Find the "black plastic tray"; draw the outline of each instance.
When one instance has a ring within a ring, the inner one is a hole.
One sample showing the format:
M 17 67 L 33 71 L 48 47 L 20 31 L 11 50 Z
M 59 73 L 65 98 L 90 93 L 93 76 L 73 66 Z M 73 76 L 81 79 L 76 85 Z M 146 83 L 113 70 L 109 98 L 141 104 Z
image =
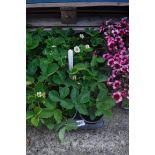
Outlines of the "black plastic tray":
M 104 126 L 104 122 L 103 117 L 99 120 L 93 123 L 89 123 L 84 120 L 80 117 L 79 113 L 77 113 L 74 119 L 74 121 L 75 119 L 78 125 L 78 129 L 93 129 L 102 128 Z

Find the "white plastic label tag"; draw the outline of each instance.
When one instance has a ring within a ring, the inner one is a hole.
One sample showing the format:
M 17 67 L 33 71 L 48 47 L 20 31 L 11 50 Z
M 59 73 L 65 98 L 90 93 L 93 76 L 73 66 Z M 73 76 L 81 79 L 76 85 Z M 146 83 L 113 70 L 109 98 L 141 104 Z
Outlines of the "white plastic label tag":
M 85 124 L 84 120 L 77 120 L 76 122 L 78 127 L 82 126 L 86 125 Z
M 69 70 L 71 71 L 73 67 L 73 50 L 69 49 L 68 52 L 68 62 Z

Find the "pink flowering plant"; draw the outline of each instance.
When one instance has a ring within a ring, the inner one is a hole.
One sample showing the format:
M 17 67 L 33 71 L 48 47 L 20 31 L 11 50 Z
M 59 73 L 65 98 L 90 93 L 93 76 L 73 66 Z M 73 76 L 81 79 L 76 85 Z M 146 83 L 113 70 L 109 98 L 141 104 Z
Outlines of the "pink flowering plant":
M 124 104 L 122 105 L 128 107 L 129 99 L 129 91 L 128 93 L 129 87 L 129 28 L 128 17 L 123 17 L 120 22 L 111 20 L 105 21 L 101 24 L 100 28 L 100 32 L 103 36 L 105 38 L 107 45 L 107 49 L 105 53 L 103 54 L 103 58 L 107 61 L 107 65 L 110 67 L 111 71 L 108 78 L 107 83 L 111 91 L 113 97 L 116 103 Z

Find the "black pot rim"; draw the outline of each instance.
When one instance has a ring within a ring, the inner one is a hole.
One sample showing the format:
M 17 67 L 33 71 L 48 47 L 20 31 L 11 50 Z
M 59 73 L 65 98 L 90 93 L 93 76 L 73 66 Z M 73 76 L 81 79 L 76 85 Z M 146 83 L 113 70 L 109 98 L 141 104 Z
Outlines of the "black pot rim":
M 94 124 L 98 122 L 102 119 L 103 119 L 103 114 L 101 117 L 100 115 L 98 119 L 94 121 L 87 120 L 83 117 L 86 115 L 83 115 L 79 113 L 79 114 L 81 118 L 82 119 L 86 122 L 92 124 Z
M 125 110 L 129 110 L 129 107 L 122 107 L 124 106 L 120 107 Z

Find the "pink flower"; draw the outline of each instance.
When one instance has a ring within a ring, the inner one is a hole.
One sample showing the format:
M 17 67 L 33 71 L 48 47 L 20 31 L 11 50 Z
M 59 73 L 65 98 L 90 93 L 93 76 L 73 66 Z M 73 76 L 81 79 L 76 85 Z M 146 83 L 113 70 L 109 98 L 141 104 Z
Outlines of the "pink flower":
M 111 75 L 107 80 L 107 85 L 112 85 L 113 83 L 113 77 Z
M 116 65 L 115 63 L 114 69 L 119 69 L 121 66 L 120 62 L 119 64 L 118 62 Z
M 107 64 L 108 66 L 112 66 L 114 62 L 114 59 L 112 58 L 110 59 L 109 59 Z
M 129 72 L 129 66 L 127 65 L 123 65 L 121 69 L 120 70 L 125 73 L 125 72 Z
M 119 34 L 119 33 L 118 29 L 114 29 L 116 30 L 112 30 L 112 33 L 115 35 Z
M 103 56 L 104 59 L 108 59 L 112 57 L 109 53 L 105 54 Z
M 104 35 L 108 35 L 108 33 L 106 32 L 104 32 Z
M 124 89 L 121 93 L 122 97 L 126 97 L 127 93 Z
M 110 46 L 110 45 L 115 43 L 114 40 L 114 38 L 112 37 L 107 37 L 107 45 Z
M 124 46 L 120 51 L 121 56 L 122 55 L 126 53 L 126 48 Z
M 116 70 L 112 70 L 112 77 L 114 78 L 118 75 L 119 71 L 117 68 Z
M 122 97 L 120 92 L 118 90 L 116 93 L 115 91 L 112 95 L 114 99 L 116 102 L 117 103 L 121 102 L 123 98 Z
M 115 80 L 112 87 L 114 88 L 112 89 L 116 89 L 120 87 L 121 85 L 121 81 L 117 80 Z
M 102 32 L 103 35 L 106 41 L 107 47 L 108 50 L 107 50 L 103 56 L 104 59 L 107 60 L 107 64 L 111 69 L 111 73 L 107 81 L 107 85 L 109 85 L 112 89 L 114 93 L 112 95 L 116 102 L 117 103 L 121 102 L 123 99 L 124 98 L 128 98 L 128 90 L 129 70 L 129 44 L 128 40 L 129 36 L 129 29 L 128 18 L 124 17 L 120 22 L 115 22 L 111 20 L 107 21 L 104 21 L 101 26 L 103 31 Z M 117 90 L 119 89 L 120 91 Z

